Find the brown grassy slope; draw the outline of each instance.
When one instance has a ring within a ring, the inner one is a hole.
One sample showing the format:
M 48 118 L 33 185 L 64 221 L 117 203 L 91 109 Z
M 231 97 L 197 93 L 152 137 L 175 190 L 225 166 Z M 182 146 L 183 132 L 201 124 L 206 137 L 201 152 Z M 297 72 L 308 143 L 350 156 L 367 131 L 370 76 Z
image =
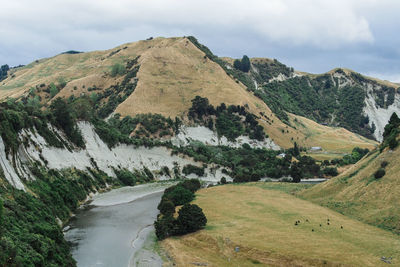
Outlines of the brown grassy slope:
M 196 195 L 195 203 L 202 208 L 208 220 L 206 229 L 196 233 L 176 238 L 169 238 L 163 241 L 162 245 L 170 254 L 178 266 L 188 266 L 194 263 L 205 263 L 209 266 L 251 266 L 260 264 L 268 266 L 382 266 L 386 264 L 379 260 L 381 256 L 394 257 L 393 263 L 398 264 L 400 255 L 400 244 L 397 236 L 386 231 L 362 223 L 344 216 L 331 210 L 297 198 L 289 194 L 268 189 L 268 186 L 285 187 L 285 184 L 257 183 L 252 186 L 246 185 L 231 185 L 221 186 L 200 190 Z M 300 223 L 297 227 L 293 223 L 300 219 Z M 234 251 L 235 247 L 239 247 L 239 252 Z M 326 225 L 328 217 L 331 225 Z M 267 189 L 258 188 L 266 185 Z
M 400 234 L 400 151 L 398 147 L 395 151 L 391 151 L 387 150 L 381 153 L 376 151 L 363 159 L 351 168 L 339 176 L 300 193 L 301 197 L 322 205 L 327 206 L 344 214 L 358 219 L 373 225 L 388 229 Z M 385 168 L 387 174 L 379 180 L 374 178 L 374 173 L 380 168 L 382 161 L 386 161 L 390 164 Z
M 309 133 L 303 129 L 294 129 L 282 123 L 271 111 L 265 103 L 250 92 L 241 84 L 236 82 L 230 77 L 225 72 L 218 64 L 204 57 L 204 53 L 196 48 L 191 42 L 185 39 L 165 40 L 158 46 L 152 48 L 143 53 L 140 60 L 141 68 L 138 74 L 139 82 L 135 91 L 125 102 L 118 106 L 116 112 L 125 115 L 129 115 L 150 112 L 172 117 L 184 114 L 191 105 L 190 100 L 197 95 L 209 98 L 211 104 L 216 106 L 222 103 L 237 105 L 248 105 L 250 112 L 261 117 L 260 122 L 266 130 L 270 137 L 279 145 L 286 148 L 292 146 L 295 140 L 303 146 L 313 146 L 320 145 L 327 149 L 349 152 L 355 146 L 373 148 L 376 143 L 346 131 L 345 135 L 336 133 L 345 131 L 322 126 L 323 132 L 317 133 L 322 128 L 310 122 L 304 124 L 311 127 Z M 304 118 L 298 117 L 302 121 L 309 121 Z M 261 111 L 266 116 L 260 116 Z M 322 135 L 326 139 L 320 139 Z M 308 137 L 310 132 L 314 133 Z
M 303 140 L 295 139 L 299 144 L 306 147 L 317 146 L 322 147 L 324 151 L 328 151 L 332 153 L 346 153 L 350 151 L 355 147 L 367 148 L 371 150 L 375 148 L 378 144 L 376 141 L 371 140 L 340 127 L 330 127 L 319 124 L 309 119 L 299 116 L 293 114 L 289 114 L 289 122 L 295 127 L 297 131 L 302 133 L 305 137 Z
M 117 107 L 116 112 L 124 115 L 134 115 L 142 113 L 156 113 L 172 117 L 185 114 L 191 105 L 191 100 L 197 95 L 207 97 L 215 107 L 223 102 L 229 105 L 248 105 L 250 112 L 261 117 L 260 122 L 270 137 L 279 145 L 285 148 L 292 147 L 295 140 L 303 146 L 321 146 L 327 149 L 340 150 L 345 147 L 345 152 L 350 152 L 353 146 L 371 147 L 371 142 L 367 140 L 361 140 L 355 135 L 349 133 L 345 136 L 337 135 L 335 129 L 329 134 L 330 128 L 326 127 L 321 134 L 317 133 L 322 129 L 317 124 L 303 123 L 310 127 L 309 131 L 300 128 L 296 129 L 288 127 L 275 116 L 264 102 L 246 90 L 245 86 L 234 81 L 219 65 L 205 57 L 204 53 L 198 49 L 186 38 L 155 38 L 155 39 L 126 44 L 109 50 L 70 55 L 64 54 L 34 62 L 26 66 L 13 71 L 12 75 L 0 84 L 0 100 L 10 96 L 15 97 L 28 92 L 30 88 L 43 84 L 58 83 L 59 78 L 63 78 L 67 83 L 66 87 L 59 92 L 57 96 L 65 97 L 89 94 L 88 88 L 94 86 L 103 90 L 122 81 L 123 76 L 111 77 L 109 74 L 112 66 L 117 63 L 124 64 L 140 55 L 139 62 L 141 66 L 137 75 L 139 82 L 133 94 Z M 328 135 L 330 140 L 321 137 Z M 340 147 L 332 146 L 332 142 Z M 297 117 L 302 121 L 307 119 Z

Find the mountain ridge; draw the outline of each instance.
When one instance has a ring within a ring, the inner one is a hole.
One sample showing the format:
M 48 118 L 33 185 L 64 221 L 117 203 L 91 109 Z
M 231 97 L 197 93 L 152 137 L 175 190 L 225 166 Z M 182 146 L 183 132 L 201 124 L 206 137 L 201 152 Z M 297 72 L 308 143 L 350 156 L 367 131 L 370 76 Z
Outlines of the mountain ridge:
M 176 38 L 157 38 L 124 44 L 108 50 L 74 54 L 61 54 L 51 58 L 43 59 L 13 71 L 8 78 L 0 83 L 0 98 L 5 99 L 10 96 L 21 96 L 31 100 L 37 97 L 42 104 L 50 103 L 55 97 L 74 98 L 87 95 L 100 99 L 97 104 L 104 112 L 104 117 L 118 113 L 123 116 L 147 113 L 157 113 L 167 116 L 186 116 L 191 100 L 197 95 L 209 98 L 211 104 L 215 106 L 221 104 L 246 106 L 256 116 L 268 135 L 279 145 L 286 148 L 292 146 L 295 141 L 306 147 L 324 145 L 312 136 L 308 136 L 282 120 L 278 113 L 271 111 L 269 104 L 252 92 L 248 86 L 246 74 L 233 70 L 227 71 L 229 66 L 225 65 L 204 46 L 200 44 L 193 37 L 178 37 Z M 124 66 L 133 61 L 135 65 L 130 68 L 125 67 L 126 71 L 123 75 L 111 75 L 112 69 L 116 64 Z M 282 69 L 292 70 L 276 60 L 264 59 L 258 59 L 261 68 L 265 62 L 277 64 L 279 68 L 272 73 Z M 265 77 L 277 78 L 270 73 Z M 371 148 L 370 143 L 363 146 Z

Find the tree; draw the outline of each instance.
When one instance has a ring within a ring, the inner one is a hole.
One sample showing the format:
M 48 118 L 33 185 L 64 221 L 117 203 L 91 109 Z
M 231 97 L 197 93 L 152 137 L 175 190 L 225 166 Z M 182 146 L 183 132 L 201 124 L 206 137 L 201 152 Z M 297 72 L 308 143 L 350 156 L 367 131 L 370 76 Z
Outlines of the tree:
M 208 115 L 212 111 L 211 107 L 207 98 L 199 97 L 201 96 L 196 96 L 195 98 L 191 100 L 192 104 L 192 106 L 189 110 L 189 114 L 188 112 L 189 117 L 194 118 L 197 116 L 198 118 L 202 118 L 204 115 Z
M 374 174 L 375 179 L 379 179 L 383 177 L 386 173 L 384 169 L 383 168 L 379 168 Z
M 175 219 L 170 215 L 168 216 L 162 216 L 156 220 L 154 224 L 155 230 L 156 235 L 159 240 L 165 239 L 167 237 L 173 234 L 174 234 L 174 229 Z
M 302 175 L 301 169 L 299 167 L 297 163 L 293 163 L 290 169 L 290 176 L 292 177 L 293 181 L 293 182 L 298 183 L 301 181 Z
M 298 157 L 300 154 L 300 152 L 298 146 L 296 142 L 294 142 L 293 155 L 294 157 Z
M 173 215 L 175 211 L 175 207 L 174 203 L 170 200 L 166 198 L 165 198 L 163 199 L 162 199 L 158 206 L 159 207 L 157 207 L 161 214 L 166 215 Z
M 55 84 L 53 83 L 51 83 L 50 86 L 49 90 L 50 92 L 50 97 L 52 98 L 59 92 Z
M 384 138 L 389 135 L 391 134 L 392 130 L 398 128 L 400 125 L 400 120 L 396 113 L 394 112 L 391 116 L 389 121 L 387 125 L 385 126 L 383 136 Z
M 389 123 L 395 126 L 399 126 L 400 124 L 400 119 L 397 115 L 396 112 L 393 112 L 392 116 L 390 118 Z
M 195 192 L 201 188 L 201 185 L 199 180 L 197 179 L 187 179 L 189 180 L 185 180 L 182 182 L 178 184 L 180 185 L 194 193 Z
M 244 72 L 248 72 L 250 69 L 250 61 L 247 55 L 245 55 L 242 57 L 241 64 L 241 70 Z
M 175 186 L 172 190 L 168 192 L 166 191 L 163 196 L 163 198 L 166 198 L 170 200 L 174 203 L 175 206 L 182 205 L 186 203 L 188 203 L 194 199 L 194 194 L 189 190 L 181 186 Z
M 9 67 L 6 63 L 6 65 L 2 65 L 0 68 L 0 81 L 5 80 L 3 79 L 7 78 L 7 73 L 9 69 Z
M 62 129 L 68 138 L 75 144 L 80 147 L 84 147 L 84 142 L 82 137 L 79 131 L 75 125 L 75 119 L 72 114 L 72 112 L 68 104 L 63 99 L 59 97 L 53 101 L 50 106 L 50 110 L 51 110 L 55 120 L 55 124 Z
M 241 65 L 241 61 L 239 59 L 235 59 L 234 62 L 233 66 L 234 66 L 235 69 L 240 70 L 242 69 Z
M 178 213 L 179 215 L 176 221 L 178 229 L 178 234 L 184 234 L 194 232 L 202 228 L 206 225 L 207 221 L 207 219 L 203 212 L 201 208 L 195 204 L 185 204 L 179 211 Z
M 244 55 L 241 60 L 236 59 L 233 64 L 234 68 L 236 69 L 244 72 L 248 72 L 250 70 L 250 66 L 251 66 L 250 60 L 247 55 Z

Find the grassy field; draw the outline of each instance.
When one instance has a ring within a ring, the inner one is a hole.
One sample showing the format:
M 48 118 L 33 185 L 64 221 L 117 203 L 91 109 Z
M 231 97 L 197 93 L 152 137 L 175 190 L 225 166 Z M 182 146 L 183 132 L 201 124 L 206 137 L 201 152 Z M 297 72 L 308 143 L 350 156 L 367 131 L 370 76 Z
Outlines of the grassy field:
M 400 169 L 400 151 L 398 147 L 395 151 L 391 151 L 387 150 L 381 153 L 375 151 L 368 156 L 337 177 L 325 183 L 320 184 L 310 189 L 300 193 L 300 196 L 309 200 L 370 224 L 393 231 L 400 234 L 400 181 L 399 177 Z M 374 173 L 380 168 L 383 161 L 389 162 L 385 169 L 386 173 L 385 176 L 379 179 L 374 179 Z
M 251 266 L 255 265 L 284 266 L 380 266 L 387 265 L 380 260 L 382 256 L 393 257 L 392 263 L 400 265 L 400 242 L 398 236 L 386 231 L 362 223 L 344 216 L 331 210 L 293 196 L 296 191 L 309 187 L 309 185 L 300 185 L 271 183 L 253 183 L 255 184 L 219 186 L 198 191 L 195 203 L 202 207 L 208 219 L 207 228 L 201 231 L 181 237 L 169 238 L 163 241 L 162 245 L 168 252 L 178 266 L 187 266 L 195 264 L 207 264 L 207 266 Z M 299 225 L 294 224 L 299 220 Z

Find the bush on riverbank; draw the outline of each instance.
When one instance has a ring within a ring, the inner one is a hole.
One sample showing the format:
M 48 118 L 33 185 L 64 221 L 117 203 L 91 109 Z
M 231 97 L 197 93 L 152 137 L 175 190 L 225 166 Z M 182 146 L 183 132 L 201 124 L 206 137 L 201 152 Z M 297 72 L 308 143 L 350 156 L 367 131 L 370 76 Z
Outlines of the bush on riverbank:
M 194 204 L 188 204 L 194 199 L 194 192 L 200 189 L 200 182 L 196 179 L 190 179 L 179 183 L 166 189 L 158 206 L 160 213 L 154 224 L 157 238 L 161 240 L 173 235 L 182 235 L 188 233 L 194 232 L 202 228 L 206 225 L 207 220 L 201 208 Z M 175 207 L 180 205 L 184 206 L 179 210 L 177 219 L 174 219 Z

